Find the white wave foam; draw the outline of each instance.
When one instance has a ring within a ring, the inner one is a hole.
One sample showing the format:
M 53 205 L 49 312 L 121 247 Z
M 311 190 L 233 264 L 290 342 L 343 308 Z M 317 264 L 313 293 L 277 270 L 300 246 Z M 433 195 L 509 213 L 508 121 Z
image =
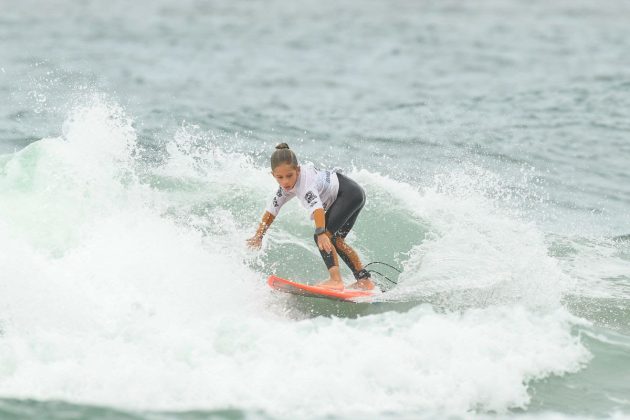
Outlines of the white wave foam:
M 53 138 L 46 138 L 31 144 L 13 155 L 5 164 L 0 179 L 0 190 L 4 198 L 0 202 L 0 218 L 4 218 L 16 236 L 22 238 L 28 237 L 30 242 L 55 253 L 62 252 L 76 242 L 81 226 L 92 223 L 95 215 L 104 214 L 115 208 L 127 193 L 122 184 L 132 176 L 130 169 L 131 153 L 134 147 L 136 137 L 130 121 L 118 106 L 105 103 L 97 98 L 94 103 L 74 110 L 63 125 L 64 136 Z
M 572 291 L 575 295 L 596 298 L 619 299 L 630 299 L 630 248 L 627 244 L 604 238 L 590 239 L 579 237 L 561 239 L 563 248 L 570 250 L 561 257 L 561 265 L 566 272 L 577 280 Z
M 281 415 L 307 416 L 332 414 L 341 415 L 431 411 L 463 414 L 472 409 L 504 412 L 510 407 L 525 407 L 529 399 L 526 383 L 532 379 L 578 370 L 589 354 L 569 330 L 567 313 L 560 311 L 539 318 L 522 308 L 474 310 L 463 314 L 436 314 L 426 306 L 404 314 L 392 313 L 353 320 L 319 318 L 296 322 L 256 316 L 245 308 L 239 313 L 217 311 L 209 305 L 205 323 L 192 326 L 167 310 L 170 316 L 124 316 L 127 325 L 112 329 L 83 330 L 81 334 L 49 328 L 31 334 L 7 335 L 0 346 L 4 368 L 0 391 L 5 396 L 51 398 L 138 408 L 173 409 L 238 407 Z
M 169 150 L 170 162 L 159 170 L 162 176 L 193 177 L 204 185 L 190 198 L 150 188 L 120 174 L 128 173 L 135 135 L 126 118 L 98 106 L 76 114 L 65 126 L 64 139 L 46 139 L 16 154 L 7 165 L 0 181 L 7 198 L 0 208 L 0 269 L 3 274 L 0 293 L 0 396 L 49 399 L 151 409 L 233 408 L 260 410 L 280 416 L 369 415 L 391 412 L 403 413 L 436 412 L 464 414 L 471 410 L 502 412 L 528 404 L 528 380 L 574 371 L 589 359 L 588 352 L 570 330 L 573 319 L 559 305 L 539 312 L 525 300 L 511 307 L 498 305 L 442 315 L 425 306 L 403 313 L 388 313 L 356 319 L 319 318 L 296 321 L 283 316 L 284 298 L 275 298 L 262 286 L 262 275 L 243 263 L 247 256 L 238 220 L 243 210 L 242 198 L 255 194 L 261 201 L 274 181 L 245 158 L 212 149 L 191 161 L 185 133 Z M 491 261 L 459 276 L 481 284 L 483 270 L 509 270 L 518 281 L 533 276 L 556 275 L 553 265 L 545 261 L 537 232 L 527 236 L 527 226 L 492 211 L 480 196 L 458 198 L 437 191 L 423 195 L 408 185 L 361 170 L 353 175 L 362 182 L 387 188 L 403 204 L 436 227 L 436 238 L 425 247 L 423 264 L 409 275 L 424 277 L 458 273 L 455 262 L 442 268 L 425 257 L 431 253 L 465 262 L 468 248 Z M 221 230 L 206 229 L 203 221 L 182 220 L 171 215 L 208 192 Z M 526 256 L 516 267 L 498 264 L 499 259 Z M 48 240 L 46 235 L 69 236 L 73 241 Z M 93 172 L 83 160 L 103 165 Z M 542 273 L 526 267 L 537 262 Z M 522 233 L 529 244 L 518 244 Z M 233 197 L 238 205 L 223 203 Z M 105 146 L 113 137 L 116 146 Z
M 502 194 L 501 185 L 494 174 L 477 168 L 472 174 L 466 171 L 454 171 L 447 176 L 437 177 L 432 186 L 421 190 L 389 178 L 363 171 L 356 174 L 360 179 L 384 189 L 393 197 L 397 205 L 407 208 L 413 216 L 429 225 L 430 230 L 425 238 L 418 238 L 418 244 L 411 249 L 404 263 L 404 272 L 399 279 L 401 283 L 395 295 L 414 295 L 425 296 L 437 293 L 471 290 L 485 290 L 481 297 L 488 303 L 516 302 L 536 306 L 558 307 L 562 293 L 571 285 L 571 279 L 563 273 L 557 261 L 548 255 L 548 248 L 543 234 L 533 223 L 522 220 L 518 212 L 499 204 L 494 197 Z M 449 299 L 456 299 L 451 293 Z

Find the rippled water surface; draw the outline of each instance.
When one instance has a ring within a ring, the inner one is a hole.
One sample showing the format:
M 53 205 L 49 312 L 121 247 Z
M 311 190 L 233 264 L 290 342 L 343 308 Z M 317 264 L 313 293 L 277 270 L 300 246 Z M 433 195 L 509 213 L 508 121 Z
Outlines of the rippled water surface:
M 0 274 L 0 418 L 178 418 L 427 418 L 446 417 L 623 418 L 630 415 L 630 128 L 630 5 L 623 1 L 317 1 L 64 1 L 4 0 L 0 20 Z M 302 162 L 341 169 L 366 189 L 368 201 L 349 239 L 365 261 L 384 261 L 402 270 L 383 272 L 399 285 L 369 303 L 337 303 L 271 293 L 264 283 L 270 273 L 313 283 L 327 275 L 313 242 L 309 217 L 295 202 L 284 207 L 258 254 L 244 247 L 276 185 L 267 166 L 275 143 L 288 142 Z

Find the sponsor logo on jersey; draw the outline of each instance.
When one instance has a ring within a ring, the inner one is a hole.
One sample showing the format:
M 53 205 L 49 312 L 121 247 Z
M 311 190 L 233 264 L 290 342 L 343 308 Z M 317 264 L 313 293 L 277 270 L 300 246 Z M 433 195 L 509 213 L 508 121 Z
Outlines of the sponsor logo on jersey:
M 305 200 L 306 200 L 308 204 L 314 204 L 313 201 L 316 200 L 316 196 L 312 191 L 308 191 L 305 195 Z

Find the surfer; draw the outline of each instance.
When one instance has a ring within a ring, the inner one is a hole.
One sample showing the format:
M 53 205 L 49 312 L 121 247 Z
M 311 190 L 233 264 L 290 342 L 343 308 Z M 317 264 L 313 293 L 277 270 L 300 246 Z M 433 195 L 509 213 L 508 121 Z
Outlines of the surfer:
M 346 243 L 345 239 L 355 222 L 365 202 L 365 191 L 353 180 L 337 172 L 317 169 L 312 165 L 299 165 L 295 154 L 286 143 L 280 143 L 271 157 L 272 174 L 280 186 L 269 203 L 256 232 L 247 242 L 250 247 L 260 249 L 264 235 L 274 220 L 282 206 L 289 200 L 297 196 L 302 205 L 308 210 L 315 225 L 315 241 L 331 277 L 318 285 L 337 290 L 342 290 L 344 286 L 339 270 L 338 257 L 341 257 L 352 271 L 357 282 L 348 287 L 369 290 L 375 287 L 369 272 L 365 270 L 357 253 Z

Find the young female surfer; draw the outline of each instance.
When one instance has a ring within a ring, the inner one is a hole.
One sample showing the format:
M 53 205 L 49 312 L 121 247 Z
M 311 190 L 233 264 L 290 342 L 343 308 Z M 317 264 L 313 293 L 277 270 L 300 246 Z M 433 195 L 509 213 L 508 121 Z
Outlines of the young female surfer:
M 280 143 L 271 157 L 272 174 L 280 186 L 267 207 L 255 235 L 247 241 L 251 248 L 260 248 L 263 236 L 277 215 L 281 207 L 290 199 L 297 196 L 303 206 L 308 210 L 315 225 L 315 240 L 329 272 L 330 278 L 318 285 L 338 290 L 344 289 L 344 285 L 339 271 L 338 256 L 340 256 L 352 271 L 356 280 L 350 287 L 370 290 L 374 288 L 369 272 L 365 270 L 357 254 L 344 240 L 353 226 L 365 202 L 365 193 L 357 183 L 340 173 L 319 170 L 310 165 L 299 165 L 296 156 L 286 143 Z

